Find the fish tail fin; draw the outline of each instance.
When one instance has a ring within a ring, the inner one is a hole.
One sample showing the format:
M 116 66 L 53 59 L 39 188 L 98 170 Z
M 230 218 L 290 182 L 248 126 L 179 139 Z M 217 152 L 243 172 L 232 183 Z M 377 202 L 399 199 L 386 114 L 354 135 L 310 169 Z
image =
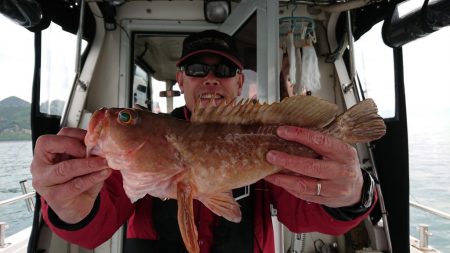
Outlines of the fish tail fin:
M 240 207 L 233 197 L 231 191 L 227 191 L 207 198 L 203 198 L 199 199 L 205 206 L 217 215 L 223 217 L 228 220 L 232 222 L 239 223 L 242 217 Z
M 325 131 L 328 134 L 351 144 L 362 143 L 377 140 L 386 134 L 386 127 L 383 118 L 378 115 L 378 110 L 375 102 L 371 99 L 366 99 L 355 105 L 335 119 Z
M 184 182 L 178 182 L 177 187 L 178 213 L 177 216 L 181 235 L 186 248 L 189 253 L 199 253 L 200 251 L 198 240 L 198 234 L 194 219 L 192 186 Z

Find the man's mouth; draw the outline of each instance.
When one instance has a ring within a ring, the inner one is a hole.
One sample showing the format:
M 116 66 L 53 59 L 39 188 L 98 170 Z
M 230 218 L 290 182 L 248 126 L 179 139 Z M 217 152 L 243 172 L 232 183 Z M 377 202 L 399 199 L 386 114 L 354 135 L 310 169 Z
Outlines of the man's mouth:
M 218 99 L 222 99 L 225 97 L 219 94 L 213 93 L 215 94 L 209 93 L 203 93 L 205 94 L 201 94 L 200 99 L 206 99 L 210 100 L 215 99 L 213 100 Z
M 225 102 L 225 98 L 223 95 L 215 93 L 204 93 L 200 95 L 199 100 L 201 105 L 204 106 L 211 105 L 216 106 L 220 105 L 224 100 Z

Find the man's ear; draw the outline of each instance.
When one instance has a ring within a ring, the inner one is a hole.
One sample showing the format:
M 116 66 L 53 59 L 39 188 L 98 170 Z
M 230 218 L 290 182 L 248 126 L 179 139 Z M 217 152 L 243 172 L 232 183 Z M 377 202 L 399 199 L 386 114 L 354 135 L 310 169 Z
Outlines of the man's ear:
M 176 72 L 176 79 L 180 88 L 181 92 L 184 93 L 184 84 L 183 75 L 182 71 L 178 70 Z
M 245 80 L 245 77 L 243 73 L 242 72 L 238 74 L 238 86 L 239 84 L 238 92 L 238 96 L 240 96 L 242 92 L 243 85 Z

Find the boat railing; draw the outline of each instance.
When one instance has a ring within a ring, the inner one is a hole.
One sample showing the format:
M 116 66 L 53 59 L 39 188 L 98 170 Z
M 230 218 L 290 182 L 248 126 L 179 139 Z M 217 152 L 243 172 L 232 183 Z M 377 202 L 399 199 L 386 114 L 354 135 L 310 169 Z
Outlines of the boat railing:
M 29 192 L 28 189 L 27 184 L 27 180 L 24 180 L 19 182 L 23 193 L 22 195 L 13 197 L 5 200 L 1 200 L 0 203 L 0 208 L 3 208 L 3 206 L 9 205 L 17 202 L 23 200 L 25 200 L 28 210 L 28 211 L 33 212 L 34 210 L 34 199 L 36 192 L 34 191 Z M 0 248 L 2 248 L 6 246 L 5 240 L 6 234 L 6 230 L 8 226 L 7 222 L 0 221 Z
M 433 208 L 427 206 L 413 201 L 410 201 L 410 206 L 421 210 L 445 219 L 450 220 L 450 214 Z M 420 224 L 418 225 L 419 235 L 419 248 L 422 249 L 429 249 L 428 241 L 428 237 L 432 234 L 429 230 L 429 226 L 426 224 Z

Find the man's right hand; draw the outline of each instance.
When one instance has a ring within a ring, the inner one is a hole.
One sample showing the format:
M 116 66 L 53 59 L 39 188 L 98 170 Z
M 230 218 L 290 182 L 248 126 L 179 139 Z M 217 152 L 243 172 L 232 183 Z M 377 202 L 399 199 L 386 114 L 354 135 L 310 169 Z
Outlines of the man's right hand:
M 85 130 L 74 128 L 64 128 L 56 135 L 43 135 L 38 138 L 35 146 L 34 155 L 31 165 L 32 180 L 34 189 L 45 199 L 47 203 L 63 222 L 74 224 L 84 219 L 90 212 L 105 180 L 110 176 L 111 170 L 108 166 L 106 160 L 100 157 L 92 157 L 86 158 L 86 148 L 84 144 Z

